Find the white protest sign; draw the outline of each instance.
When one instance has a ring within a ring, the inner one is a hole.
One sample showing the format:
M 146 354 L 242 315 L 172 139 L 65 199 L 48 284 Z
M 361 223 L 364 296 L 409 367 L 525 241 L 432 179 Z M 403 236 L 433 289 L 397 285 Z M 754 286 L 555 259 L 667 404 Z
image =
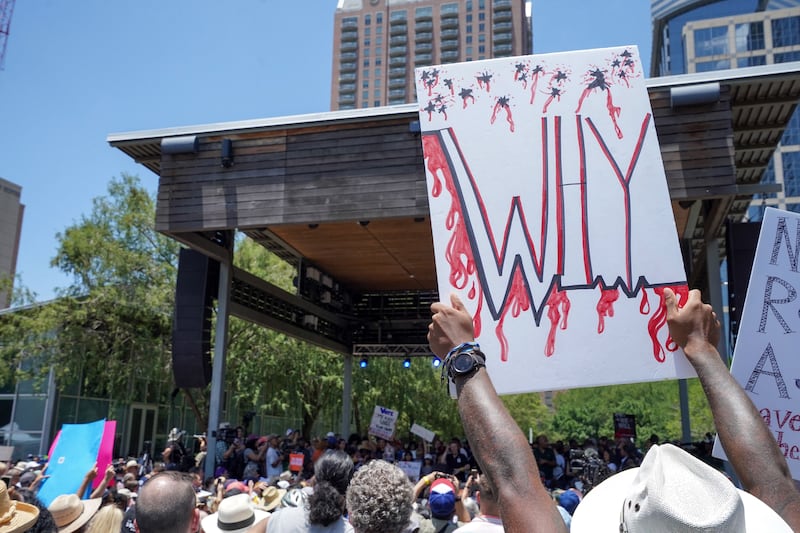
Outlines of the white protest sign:
M 421 469 L 422 463 L 417 461 L 398 461 L 396 464 L 408 477 L 411 482 L 415 483 L 419 480 L 419 476 Z
M 685 301 L 688 289 L 648 94 L 636 46 L 450 64 L 415 70 L 440 299 L 448 303 L 450 293 L 457 293 L 474 317 L 475 330 L 497 390 L 504 394 L 694 376 L 693 369 L 668 334 L 662 291 L 669 286 Z
M 428 442 L 432 442 L 435 436 L 434 432 L 424 427 L 414 423 L 410 429 L 410 432 L 421 437 L 423 439 Z
M 369 434 L 388 440 L 392 439 L 394 435 L 395 427 L 399 412 L 380 406 L 375 406 L 369 429 Z
M 800 319 L 798 315 L 800 276 L 798 272 L 798 259 L 800 255 L 800 215 L 767 207 L 765 211 L 745 301 L 731 369 L 731 373 L 744 389 L 771 430 L 785 456 L 794 479 L 800 479 L 800 382 L 800 361 L 797 357 L 797 347 L 800 342 Z M 713 456 L 725 458 L 718 441 L 714 448 Z

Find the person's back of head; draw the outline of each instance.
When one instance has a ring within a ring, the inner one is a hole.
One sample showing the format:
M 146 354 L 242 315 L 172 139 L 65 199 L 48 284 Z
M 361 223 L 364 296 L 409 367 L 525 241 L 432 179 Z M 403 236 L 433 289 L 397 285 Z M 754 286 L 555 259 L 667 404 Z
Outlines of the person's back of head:
M 139 491 L 136 507 L 136 522 L 140 533 L 186 533 L 195 531 L 197 527 L 196 498 L 191 476 L 175 471 L 167 471 L 153 476 Z
M 356 533 L 399 533 L 405 530 L 409 524 L 412 511 L 413 497 L 413 490 L 407 477 L 399 468 L 382 460 L 374 460 L 361 467 L 355 474 L 348 488 L 346 499 L 350 523 Z
M 115 505 L 104 505 L 92 518 L 87 525 L 86 533 L 101 533 L 116 532 L 121 530 L 122 525 L 124 518 L 124 512 Z
M 322 456 L 315 465 L 315 475 L 316 483 L 314 492 L 309 499 L 309 523 L 314 524 L 319 524 L 327 526 L 340 518 L 345 508 L 345 495 L 354 470 L 353 462 L 347 454 L 341 451 L 335 451 Z

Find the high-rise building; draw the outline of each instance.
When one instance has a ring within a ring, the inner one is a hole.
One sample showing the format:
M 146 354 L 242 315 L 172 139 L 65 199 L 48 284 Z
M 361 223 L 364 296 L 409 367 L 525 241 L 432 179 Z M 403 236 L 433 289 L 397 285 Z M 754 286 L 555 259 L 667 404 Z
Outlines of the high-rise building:
M 413 77 L 415 67 L 528 54 L 532 53 L 532 37 L 529 1 L 519 0 L 339 0 L 334 19 L 334 35 L 331 104 L 332 110 L 361 108 L 408 103 L 416 100 Z
M 800 61 L 800 0 L 651 0 L 651 11 L 654 32 L 651 74 L 655 76 L 733 69 L 795 61 Z M 785 129 L 779 145 L 762 175 L 761 182 L 782 184 L 782 192 L 755 195 L 746 216 L 751 220 L 760 220 L 765 205 L 800 212 L 800 115 L 796 110 Z
M 15 275 L 24 207 L 20 202 L 21 192 L 20 186 L 0 178 L 0 279 L 13 281 Z M 5 286 L 5 280 L 0 288 L 0 309 L 8 307 L 11 299 L 11 292 L 2 290 Z

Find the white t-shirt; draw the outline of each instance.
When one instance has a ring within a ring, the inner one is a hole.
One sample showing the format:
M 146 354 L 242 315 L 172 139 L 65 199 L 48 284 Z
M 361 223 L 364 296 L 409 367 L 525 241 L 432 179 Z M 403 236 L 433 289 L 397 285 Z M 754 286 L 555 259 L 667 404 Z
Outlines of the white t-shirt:
M 304 507 L 287 507 L 274 512 L 270 518 L 267 527 L 267 533 L 353 533 L 353 528 L 346 519 L 342 518 L 338 519 L 328 526 L 323 526 L 318 524 L 312 525 L 308 523 L 308 510 Z
M 282 469 L 283 465 L 279 462 L 274 468 L 272 464 L 279 460 L 278 459 L 279 455 L 277 449 L 269 446 L 266 456 L 266 478 L 271 479 L 280 476 L 283 470 Z
M 501 519 L 497 517 L 478 515 L 470 522 L 455 530 L 453 533 L 477 533 L 482 532 L 486 533 L 497 532 L 503 532 L 504 530 Z

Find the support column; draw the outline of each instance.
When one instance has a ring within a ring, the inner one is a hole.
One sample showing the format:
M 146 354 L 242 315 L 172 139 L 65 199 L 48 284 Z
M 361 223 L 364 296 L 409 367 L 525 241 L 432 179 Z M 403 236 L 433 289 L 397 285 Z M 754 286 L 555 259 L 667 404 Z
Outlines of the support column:
M 220 261 L 214 351 L 207 434 L 207 455 L 205 463 L 204 474 L 206 478 L 213 476 L 215 467 L 216 445 L 216 432 L 219 426 L 220 417 L 223 406 L 225 375 L 225 363 L 227 348 L 230 295 L 232 280 L 232 250 L 224 261 Z
M 351 353 L 344 356 L 343 381 L 342 413 L 340 433 L 341 437 L 346 439 L 350 436 L 352 385 L 352 378 L 353 356 Z

